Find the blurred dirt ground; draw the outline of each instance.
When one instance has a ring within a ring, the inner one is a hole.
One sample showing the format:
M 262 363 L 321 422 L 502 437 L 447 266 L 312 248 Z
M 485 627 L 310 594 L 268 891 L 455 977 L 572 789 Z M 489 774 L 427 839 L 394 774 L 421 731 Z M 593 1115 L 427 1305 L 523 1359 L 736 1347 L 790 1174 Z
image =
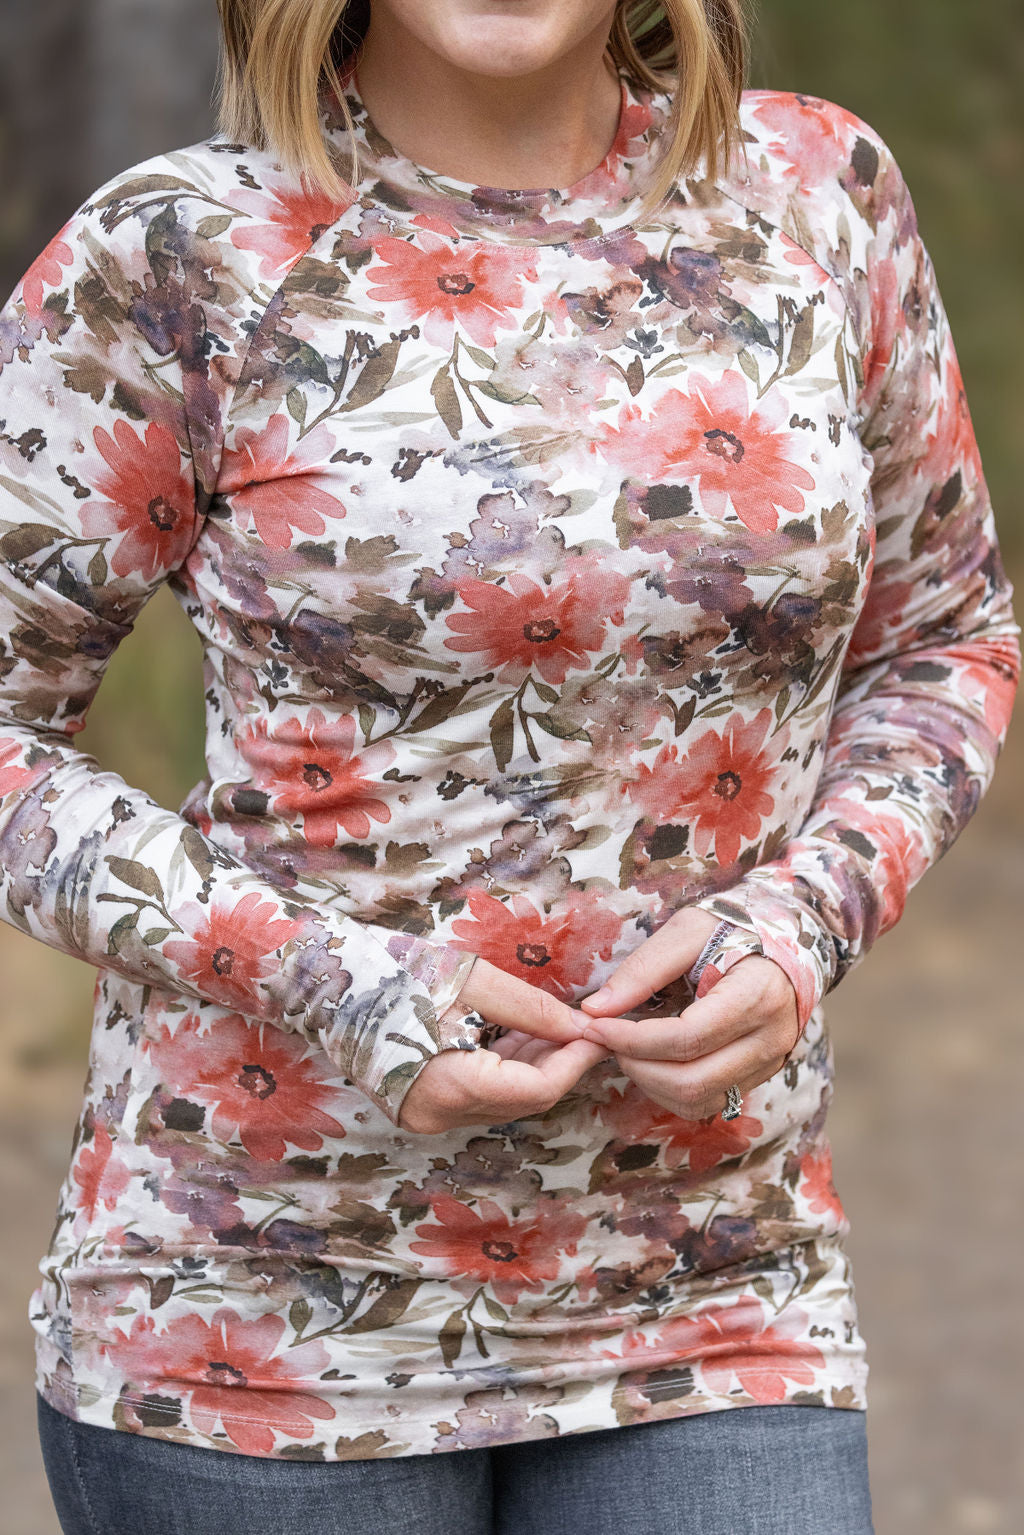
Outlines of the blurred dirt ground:
M 1019 710 L 991 792 L 960 841 L 912 894 L 906 916 L 828 1002 L 837 1056 L 837 1092 L 831 1120 L 837 1185 L 852 1221 L 851 1254 L 871 1369 L 868 1414 L 877 1535 L 1010 1535 L 1024 1529 L 1024 1418 L 1020 1388 L 1024 1170 L 1020 1106 L 1024 1093 L 1024 947 L 1020 916 L 1024 903 L 1024 710 Z M 5 1491 L 4 1535 L 58 1535 L 35 1439 L 31 1336 L 25 1312 L 37 1261 L 49 1239 L 56 1191 L 65 1169 L 84 1071 L 92 971 L 4 929 L 0 934 L 0 1135 L 0 1210 L 7 1259 L 0 1269 L 0 1485 Z M 161 623 L 167 617 L 155 604 L 142 621 Z

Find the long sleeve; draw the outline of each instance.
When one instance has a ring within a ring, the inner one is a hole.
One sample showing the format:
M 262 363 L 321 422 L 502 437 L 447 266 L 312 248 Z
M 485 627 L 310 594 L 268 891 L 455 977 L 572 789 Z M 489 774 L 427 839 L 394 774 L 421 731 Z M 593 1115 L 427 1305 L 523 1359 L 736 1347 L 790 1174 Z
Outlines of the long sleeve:
M 274 887 L 184 819 L 107 772 L 73 746 L 109 658 L 156 587 L 171 578 L 187 602 L 189 562 L 217 481 L 226 411 L 253 335 L 282 277 L 324 233 L 322 209 L 295 228 L 269 224 L 284 254 L 247 235 L 246 193 L 226 205 L 224 187 L 190 179 L 187 151 L 128 173 L 89 201 L 29 270 L 0 319 L 0 910 L 7 921 L 52 946 L 151 987 L 169 989 L 308 1035 L 394 1120 L 419 1067 L 441 1048 L 472 1041 L 455 1008 L 449 1027 L 440 1023 L 467 978 L 475 956 L 404 933 L 390 935 Z
M 1011 611 L 1011 589 L 1001 565 L 994 522 L 946 315 L 904 181 L 886 146 L 861 125 L 848 182 L 854 204 L 845 227 L 867 226 L 863 266 L 847 272 L 859 334 L 860 371 L 855 400 L 859 437 L 872 462 L 872 562 L 866 597 L 846 651 L 818 782 L 806 820 L 778 857 L 752 868 L 734 886 L 698 903 L 759 937 L 765 953 L 785 968 L 796 989 L 802 1027 L 819 1001 L 900 918 L 909 889 L 952 843 L 978 806 L 1005 736 L 1019 670 L 1019 632 Z

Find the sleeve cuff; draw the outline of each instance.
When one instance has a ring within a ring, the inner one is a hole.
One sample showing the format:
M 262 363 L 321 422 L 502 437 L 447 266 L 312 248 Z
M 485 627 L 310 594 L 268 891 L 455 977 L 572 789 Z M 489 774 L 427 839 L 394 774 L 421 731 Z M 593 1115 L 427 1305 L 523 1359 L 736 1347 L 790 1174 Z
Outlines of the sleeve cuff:
M 797 904 L 783 900 L 763 888 L 750 884 L 696 902 L 699 908 L 733 924 L 758 941 L 761 954 L 777 963 L 787 975 L 795 990 L 801 1034 L 831 983 L 833 968 L 832 949 L 821 930 Z M 742 947 L 738 941 L 733 951 Z
M 764 957 L 760 939 L 756 933 L 733 924 L 729 919 L 723 919 L 686 977 L 694 987 L 694 999 L 700 999 L 737 963 L 748 957 Z
M 334 1063 L 397 1126 L 403 1100 L 425 1063 L 445 1049 L 478 1047 L 483 1019 L 456 1001 L 478 957 L 449 945 L 431 944 L 410 935 L 363 926 L 347 938 L 325 933 L 322 921 L 314 920 L 305 943 L 301 941 L 286 956 L 276 989 L 288 1017 L 302 1016 L 300 1026 L 319 1043 Z M 355 986 L 346 958 L 354 969 L 358 961 L 359 986 Z

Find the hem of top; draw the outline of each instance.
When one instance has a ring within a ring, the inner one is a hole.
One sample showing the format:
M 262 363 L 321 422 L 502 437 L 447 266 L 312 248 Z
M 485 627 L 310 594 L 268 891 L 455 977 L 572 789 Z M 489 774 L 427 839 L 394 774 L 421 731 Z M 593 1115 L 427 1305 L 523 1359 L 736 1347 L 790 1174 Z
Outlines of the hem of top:
M 74 1383 L 63 1383 L 60 1393 L 48 1394 L 37 1382 L 36 1393 L 49 1407 L 81 1426 L 155 1440 L 184 1448 L 230 1454 L 250 1459 L 308 1464 L 342 1464 L 355 1460 L 396 1460 L 415 1456 L 454 1453 L 471 1449 L 489 1449 L 534 1442 L 528 1435 L 497 1438 L 483 1446 L 457 1445 L 450 1449 L 439 1443 L 434 1450 L 400 1450 L 379 1455 L 310 1457 L 273 1451 L 263 1453 L 243 1450 L 227 1437 L 222 1441 L 207 1439 L 181 1439 L 152 1427 L 129 1429 L 113 1421 L 99 1422 L 83 1419 L 68 1411 L 69 1399 L 73 1396 L 77 1407 L 80 1393 L 86 1389 Z M 705 1415 L 713 1412 L 770 1407 L 789 1407 L 866 1413 L 868 1404 L 840 1405 L 832 1401 L 811 1402 L 785 1399 L 778 1402 L 761 1402 L 748 1397 L 744 1400 L 723 1398 L 705 1400 L 701 1405 L 639 1418 L 630 1423 L 595 1423 L 561 1431 L 553 1440 L 572 1438 L 581 1435 Z M 90 1389 L 89 1408 L 103 1405 L 137 1407 L 146 1406 L 145 1397 L 125 1393 L 114 1396 L 94 1395 Z M 359 1421 L 360 1436 L 378 1432 L 393 1433 L 397 1427 L 392 1421 L 373 1423 Z M 276 1429 L 276 1423 L 258 1416 L 237 1414 L 238 1421 L 253 1426 Z M 436 1419 L 405 1420 L 410 1428 L 429 1427 L 436 1434 Z M 302 1449 L 301 1442 L 295 1442 L 294 1448 Z

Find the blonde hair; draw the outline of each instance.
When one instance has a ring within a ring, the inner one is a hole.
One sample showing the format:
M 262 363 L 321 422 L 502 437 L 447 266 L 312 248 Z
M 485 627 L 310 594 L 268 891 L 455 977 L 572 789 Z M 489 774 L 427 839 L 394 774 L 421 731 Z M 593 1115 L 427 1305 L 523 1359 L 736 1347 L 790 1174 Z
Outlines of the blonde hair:
M 288 169 L 303 176 L 308 186 L 335 196 L 341 189 L 341 170 L 331 154 L 320 122 L 324 91 L 336 96 L 346 127 L 353 127 L 339 79 L 343 60 L 361 44 L 369 24 L 370 0 L 218 0 L 223 42 L 219 88 L 219 129 L 232 140 L 275 152 Z M 747 59 L 743 0 L 618 0 L 608 47 L 615 66 L 642 88 L 671 94 L 672 108 L 659 174 L 650 192 L 652 202 L 661 198 L 677 178 L 691 174 L 703 160 L 712 176 L 727 162 L 738 140 L 738 107 Z M 354 147 L 349 182 L 356 179 Z

